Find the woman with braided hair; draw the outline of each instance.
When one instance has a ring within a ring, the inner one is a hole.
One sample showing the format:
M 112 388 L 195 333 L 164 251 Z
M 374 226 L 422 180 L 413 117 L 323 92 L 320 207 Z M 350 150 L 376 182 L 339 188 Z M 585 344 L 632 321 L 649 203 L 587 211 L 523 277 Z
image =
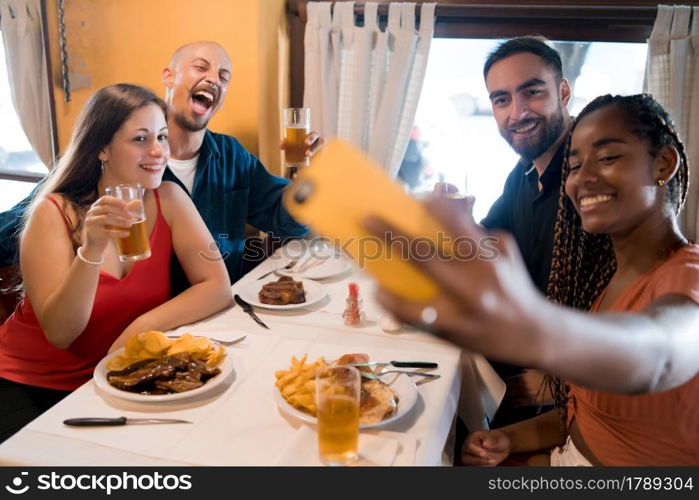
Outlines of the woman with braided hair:
M 464 443 L 462 460 L 471 465 L 496 465 L 517 454 L 529 453 L 524 463 L 540 465 L 699 465 L 699 246 L 689 242 L 680 232 L 677 216 L 684 203 L 688 185 L 688 165 L 683 146 L 665 110 L 648 95 L 604 96 L 596 99 L 582 111 L 572 129 L 559 206 L 548 301 L 535 291 L 509 235 L 499 235 L 499 259 L 462 261 L 433 259 L 416 263 L 441 286 L 439 295 L 426 309 L 381 291 L 379 301 L 404 322 L 420 323 L 453 342 L 497 360 L 541 369 L 566 381 L 570 388 L 566 407 L 498 430 L 472 432 Z M 454 237 L 481 238 L 484 233 L 437 198 L 429 203 L 430 211 Z M 396 230 L 373 218 L 367 225 L 377 234 Z M 560 305 L 573 305 L 579 312 Z

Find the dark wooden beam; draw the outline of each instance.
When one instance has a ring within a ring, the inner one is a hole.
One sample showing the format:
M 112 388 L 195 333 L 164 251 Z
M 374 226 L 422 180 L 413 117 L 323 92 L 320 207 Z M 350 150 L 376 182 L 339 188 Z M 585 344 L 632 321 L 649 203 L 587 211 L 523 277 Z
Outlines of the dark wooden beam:
M 584 40 L 630 42 L 645 42 L 649 36 L 657 13 L 657 7 L 640 5 L 624 6 L 573 4 L 555 5 L 533 4 L 449 4 L 437 3 L 436 12 L 435 38 L 508 38 L 519 35 L 536 33 L 552 39 L 567 40 Z M 306 0 L 290 0 L 289 5 L 290 16 L 306 24 Z M 387 2 L 379 5 L 379 24 L 383 28 L 387 21 L 389 6 Z M 354 9 L 358 24 L 363 24 L 364 3 L 356 3 Z M 416 16 L 419 20 L 420 5 L 416 5 Z
M 299 2 L 287 1 L 287 16 L 290 42 L 289 47 L 290 52 L 289 56 L 290 80 L 290 107 L 303 107 L 304 67 L 304 35 L 307 16 L 306 15 L 306 1 L 303 0 Z
M 45 177 L 44 175 L 35 173 L 28 172 L 20 170 L 12 169 L 0 169 L 0 180 L 10 180 L 26 182 L 36 183 Z
M 516 5 L 510 0 L 441 0 L 436 7 L 435 38 L 501 39 L 533 34 L 542 35 L 552 40 L 620 42 L 645 42 L 650 36 L 657 12 L 657 2 L 650 0 L 633 0 L 623 3 L 598 0 L 578 0 L 574 2 L 565 2 L 553 0 L 521 0 Z M 301 106 L 303 99 L 303 38 L 307 16 L 306 5 L 309 0 L 288 0 L 287 6 L 290 34 L 290 99 L 293 106 Z M 390 2 L 382 2 L 379 7 L 379 25 L 385 27 Z M 363 24 L 364 3 L 356 2 L 354 9 L 358 24 Z M 682 4 L 699 5 L 699 0 L 683 0 Z M 419 20 L 420 7 L 416 5 L 416 15 Z M 419 4 L 426 0 L 418 0 Z
M 52 76 L 53 74 L 50 49 L 46 0 L 41 0 L 41 11 L 42 35 L 47 73 L 47 80 L 45 83 L 48 88 L 50 111 L 52 146 L 52 157 L 53 165 L 46 166 L 50 169 L 54 167 L 58 159 L 59 146 L 57 124 L 55 109 L 55 102 Z

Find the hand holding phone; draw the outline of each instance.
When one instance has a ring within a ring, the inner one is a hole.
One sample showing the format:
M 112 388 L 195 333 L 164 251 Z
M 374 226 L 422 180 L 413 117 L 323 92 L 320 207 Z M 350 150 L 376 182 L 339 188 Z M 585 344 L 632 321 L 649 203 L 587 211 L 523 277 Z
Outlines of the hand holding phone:
M 439 238 L 439 233 L 447 235 L 434 218 L 430 216 L 422 204 L 412 198 L 373 161 L 364 153 L 344 141 L 333 140 L 315 156 L 310 165 L 300 171 L 294 184 L 290 185 L 284 194 L 283 202 L 288 211 L 299 221 L 309 226 L 354 258 L 356 264 L 374 276 L 382 287 L 395 294 L 414 301 L 428 302 L 436 295 L 437 289 L 434 283 L 407 259 L 406 251 L 421 255 L 438 250 L 450 254 L 450 246 Z M 378 216 L 412 238 L 412 242 L 398 241 L 398 246 L 387 245 L 384 240 L 369 234 L 361 224 L 368 215 Z

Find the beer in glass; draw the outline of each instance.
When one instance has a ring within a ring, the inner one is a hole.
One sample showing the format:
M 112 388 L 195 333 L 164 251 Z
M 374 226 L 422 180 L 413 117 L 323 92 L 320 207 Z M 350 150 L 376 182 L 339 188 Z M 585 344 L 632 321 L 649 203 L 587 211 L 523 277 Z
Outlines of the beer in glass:
M 316 378 L 317 429 L 320 461 L 328 465 L 347 465 L 358 459 L 360 381 L 360 373 L 355 367 L 339 365 L 328 367 L 319 371 Z
M 119 253 L 119 259 L 123 262 L 143 260 L 151 256 L 150 247 L 146 227 L 146 219 L 143 201 L 143 189 L 139 183 L 133 184 L 124 184 L 108 187 L 105 190 L 106 194 L 122 200 L 129 204 L 129 211 L 132 216 L 132 225 L 127 230 L 130 234 L 126 237 L 116 239 L 117 246 Z
M 306 136 L 310 133 L 310 108 L 285 108 L 283 111 L 285 150 L 285 174 L 287 178 L 292 179 L 294 178 L 298 169 L 304 166 L 308 163 L 308 159 L 305 155 L 305 151 L 308 147 L 305 143 Z

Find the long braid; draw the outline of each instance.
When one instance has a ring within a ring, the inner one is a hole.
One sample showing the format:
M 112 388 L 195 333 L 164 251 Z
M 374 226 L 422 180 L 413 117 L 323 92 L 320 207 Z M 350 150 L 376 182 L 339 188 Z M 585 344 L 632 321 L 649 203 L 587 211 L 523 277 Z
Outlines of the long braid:
M 598 296 L 608 284 L 617 269 L 611 239 L 605 234 L 590 234 L 582 229 L 581 220 L 565 192 L 565 183 L 570 171 L 568 160 L 570 141 L 569 137 L 564 161 L 555 230 L 551 269 L 547 291 L 548 298 L 557 303 L 585 311 L 589 310 Z M 656 156 L 662 148 L 669 145 L 676 148 L 680 157 L 680 165 L 676 174 L 666 185 L 669 200 L 678 214 L 683 207 L 687 196 L 689 180 L 689 170 L 685 149 L 667 112 L 648 93 L 630 96 L 601 96 L 591 102 L 582 110 L 573 126 L 570 136 L 581 119 L 588 114 L 605 106 L 616 105 L 624 112 L 634 134 L 649 143 L 651 156 Z M 567 390 L 561 378 L 547 375 L 545 382 L 550 388 L 556 407 L 564 411 L 567 400 Z
M 580 310 L 588 310 L 609 281 L 616 270 L 616 263 L 611 245 L 611 241 L 608 236 L 590 234 L 583 231 L 580 218 L 565 192 L 565 180 L 569 174 L 568 155 L 570 144 L 570 138 L 566 146 L 555 229 L 551 269 L 547 291 L 548 298 L 556 303 L 573 307 Z M 543 382 L 548 387 L 554 399 L 554 406 L 564 412 L 567 402 L 567 392 L 563 379 L 547 374 Z

